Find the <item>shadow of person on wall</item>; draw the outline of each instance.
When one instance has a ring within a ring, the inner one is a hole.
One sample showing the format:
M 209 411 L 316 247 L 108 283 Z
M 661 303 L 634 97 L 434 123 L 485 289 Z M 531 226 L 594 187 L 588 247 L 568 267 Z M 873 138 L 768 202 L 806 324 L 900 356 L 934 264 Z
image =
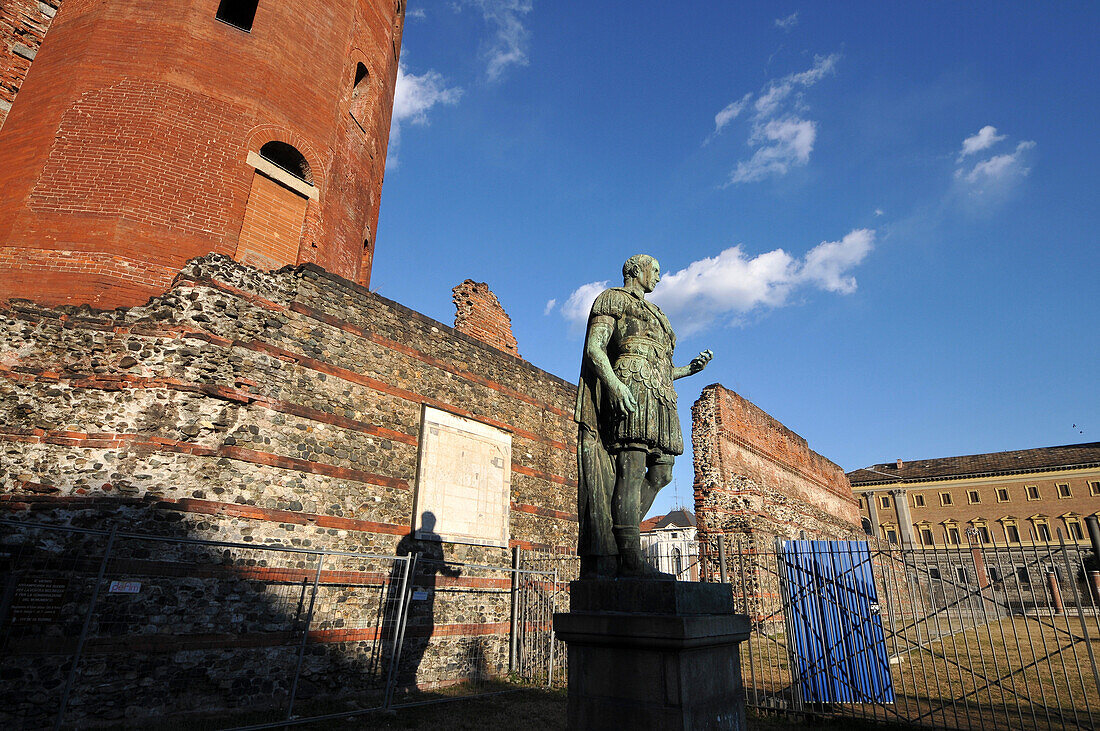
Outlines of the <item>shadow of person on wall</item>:
M 403 537 L 397 546 L 396 553 L 400 556 L 417 555 L 414 573 L 410 575 L 406 592 L 406 601 L 409 602 L 406 626 L 397 679 L 398 687 L 415 687 L 419 669 L 431 640 L 435 623 L 436 576 L 457 577 L 462 573 L 460 569 L 445 562 L 442 546 L 442 537 L 435 533 L 436 517 L 430 510 L 421 514 L 420 526 Z M 394 587 L 399 586 L 401 582 L 394 582 Z

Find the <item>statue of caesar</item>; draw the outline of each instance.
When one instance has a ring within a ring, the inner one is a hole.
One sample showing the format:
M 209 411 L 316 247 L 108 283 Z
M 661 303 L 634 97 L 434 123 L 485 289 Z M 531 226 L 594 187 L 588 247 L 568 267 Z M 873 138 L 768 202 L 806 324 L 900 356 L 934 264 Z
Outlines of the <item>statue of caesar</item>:
M 649 255 L 636 255 L 627 260 L 622 269 L 624 286 L 605 290 L 594 301 L 588 321 L 575 416 L 578 426 L 578 508 L 580 527 L 578 546 L 582 578 L 638 577 L 652 572 L 642 564 L 639 525 L 659 490 L 671 481 L 674 456 L 684 453 L 673 380 L 702 371 L 714 355 L 706 349 L 681 368 L 671 365 L 676 338 L 665 314 L 645 298 L 660 281 L 659 262 Z

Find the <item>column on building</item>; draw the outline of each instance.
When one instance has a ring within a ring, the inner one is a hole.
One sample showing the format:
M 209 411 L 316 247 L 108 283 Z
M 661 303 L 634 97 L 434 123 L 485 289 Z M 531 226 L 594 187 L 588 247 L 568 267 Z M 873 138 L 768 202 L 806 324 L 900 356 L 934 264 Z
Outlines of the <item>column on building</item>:
M 910 515 L 907 494 L 907 490 L 900 488 L 890 489 L 890 494 L 893 496 L 895 509 L 899 526 L 899 535 L 902 546 L 909 549 L 913 548 L 914 544 L 913 527 Z

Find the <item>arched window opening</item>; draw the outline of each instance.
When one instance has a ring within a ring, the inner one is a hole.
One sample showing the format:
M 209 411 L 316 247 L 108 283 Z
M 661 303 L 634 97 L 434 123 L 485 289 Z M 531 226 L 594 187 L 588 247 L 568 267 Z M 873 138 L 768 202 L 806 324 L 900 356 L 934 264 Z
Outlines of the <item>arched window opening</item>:
M 370 96 L 368 92 L 370 75 L 366 66 L 361 62 L 356 65 L 349 111 L 354 120 L 362 127 L 366 122 L 366 115 L 368 107 L 368 101 Z
M 683 570 L 682 551 L 678 548 L 674 547 L 672 550 L 673 568 L 673 573 L 678 579 Z
M 252 27 L 259 0 L 221 0 L 216 15 L 216 19 L 242 30 L 250 32 Z
M 308 184 L 313 185 L 313 178 L 311 169 L 305 157 L 294 147 L 286 143 L 278 141 L 271 141 L 261 147 L 259 153 L 261 157 Z
M 369 78 L 369 74 L 365 65 L 361 62 L 357 64 L 354 80 L 352 95 L 353 100 L 361 96 L 365 91 L 367 82 Z

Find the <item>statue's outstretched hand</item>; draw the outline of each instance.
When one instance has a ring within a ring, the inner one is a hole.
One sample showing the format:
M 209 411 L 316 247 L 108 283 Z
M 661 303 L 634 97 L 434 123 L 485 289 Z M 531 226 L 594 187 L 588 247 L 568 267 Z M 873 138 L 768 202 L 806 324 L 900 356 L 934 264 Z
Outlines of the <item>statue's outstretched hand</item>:
M 690 374 L 694 374 L 703 370 L 713 357 L 713 352 L 707 348 L 689 362 L 688 369 Z
M 612 402 L 617 411 L 623 414 L 631 414 L 635 412 L 637 408 L 636 400 L 628 387 L 619 380 L 609 386 L 609 394 Z

